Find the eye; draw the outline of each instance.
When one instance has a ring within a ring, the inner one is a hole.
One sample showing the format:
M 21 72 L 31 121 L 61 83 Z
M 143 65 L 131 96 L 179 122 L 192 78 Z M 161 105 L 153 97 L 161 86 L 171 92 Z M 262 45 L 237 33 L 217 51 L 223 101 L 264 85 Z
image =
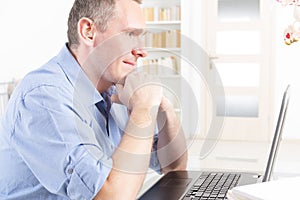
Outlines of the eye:
M 125 33 L 130 37 L 142 37 L 148 32 L 142 29 L 135 29 L 133 30 L 129 30 Z
M 143 31 L 140 35 L 141 37 L 145 37 L 147 35 L 151 33 L 147 31 Z
M 134 37 L 136 35 L 134 31 L 129 31 L 131 32 L 127 32 L 128 36 L 130 37 Z

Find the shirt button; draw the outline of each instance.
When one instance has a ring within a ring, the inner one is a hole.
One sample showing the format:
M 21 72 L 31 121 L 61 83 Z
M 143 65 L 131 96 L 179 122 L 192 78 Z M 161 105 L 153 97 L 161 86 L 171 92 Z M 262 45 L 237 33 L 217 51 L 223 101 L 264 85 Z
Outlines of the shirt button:
M 114 149 L 114 145 L 112 144 L 110 146 L 112 151 Z
M 70 174 L 74 173 L 73 172 L 73 169 L 71 167 L 70 170 L 69 168 L 67 172 Z

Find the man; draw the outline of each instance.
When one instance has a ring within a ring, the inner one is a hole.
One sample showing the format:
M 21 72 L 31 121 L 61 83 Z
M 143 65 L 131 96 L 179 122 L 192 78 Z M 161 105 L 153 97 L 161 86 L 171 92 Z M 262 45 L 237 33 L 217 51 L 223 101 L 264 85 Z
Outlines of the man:
M 142 48 L 139 37 L 144 31 L 145 25 L 142 14 L 139 0 L 76 0 L 69 14 L 68 27 L 68 41 L 59 54 L 42 67 L 26 75 L 12 94 L 7 110 L 1 124 L 0 151 L 1 172 L 0 183 L 0 199 L 135 199 L 143 182 L 149 166 L 155 170 L 164 173 L 171 170 L 186 168 L 187 157 L 185 140 L 172 105 L 163 95 L 161 83 L 154 78 L 136 72 L 135 67 L 138 58 L 145 57 L 146 53 Z M 155 134 L 156 130 L 160 133 Z

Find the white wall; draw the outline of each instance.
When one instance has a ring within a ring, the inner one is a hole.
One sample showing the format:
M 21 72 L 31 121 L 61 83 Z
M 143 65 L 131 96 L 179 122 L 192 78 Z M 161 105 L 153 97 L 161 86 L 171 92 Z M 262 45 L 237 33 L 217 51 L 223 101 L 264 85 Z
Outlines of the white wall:
M 47 1 L 43 0 L 17 0 L 13 1 L 3 0 L 0 3 L 0 23 L 1 27 L 0 36 L 0 56 L 1 60 L 0 73 L 0 82 L 22 77 L 29 71 L 38 67 L 48 61 L 51 57 L 56 55 L 63 45 L 67 40 L 66 32 L 67 28 L 67 19 L 69 10 L 74 0 L 51 0 Z M 300 138 L 300 119 L 299 115 L 300 111 L 300 41 L 287 47 L 283 42 L 283 32 L 287 25 L 293 21 L 293 7 L 282 7 L 279 3 L 274 5 L 275 13 L 275 38 L 274 44 L 276 48 L 274 57 L 276 74 L 275 86 L 276 90 L 275 97 L 275 120 L 277 119 L 278 109 L 280 102 L 282 93 L 286 85 L 290 83 L 292 87 L 290 105 L 284 131 L 284 137 L 291 138 Z M 183 30 L 191 30 L 190 26 Z M 190 33 L 190 37 L 196 34 Z
M 295 138 L 300 139 L 300 41 L 299 41 L 288 46 L 284 44 L 283 39 L 283 34 L 288 25 L 294 22 L 293 13 L 293 6 L 282 7 L 278 2 L 274 7 L 276 15 L 274 16 L 275 20 L 275 33 L 274 41 L 276 49 L 274 58 L 276 64 L 275 68 L 276 72 L 275 81 L 275 112 L 276 116 L 275 120 L 277 120 L 279 110 L 279 106 L 281 102 L 281 97 L 285 88 L 287 84 L 291 84 L 291 95 L 289 107 L 287 112 L 287 116 L 284 129 L 283 137 L 288 139 Z
M 29 71 L 38 67 L 48 61 L 51 57 L 55 56 L 67 40 L 66 29 L 67 31 L 67 20 L 68 14 L 74 0 L 51 0 L 47 1 L 43 0 L 17 0 L 13 1 L 5 0 L 0 0 L 0 23 L 1 27 L 0 36 L 0 56 L 1 60 L 0 69 L 0 82 L 5 81 L 9 81 L 15 78 L 21 78 Z

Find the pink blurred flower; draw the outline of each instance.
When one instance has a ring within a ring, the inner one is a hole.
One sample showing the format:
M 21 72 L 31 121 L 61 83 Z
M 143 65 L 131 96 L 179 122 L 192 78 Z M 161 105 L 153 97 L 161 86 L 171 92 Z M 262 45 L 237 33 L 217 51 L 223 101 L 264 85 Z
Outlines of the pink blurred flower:
M 275 0 L 280 3 L 284 6 L 289 5 L 294 5 L 292 4 L 296 5 L 300 5 L 298 4 L 300 1 L 298 0 Z
M 295 6 L 294 7 L 294 11 L 293 15 L 295 19 L 295 21 L 285 29 L 284 34 L 284 40 L 285 44 L 289 45 L 293 43 L 298 41 L 300 38 L 300 0 L 275 0 L 280 3 L 284 6 L 291 5 Z

